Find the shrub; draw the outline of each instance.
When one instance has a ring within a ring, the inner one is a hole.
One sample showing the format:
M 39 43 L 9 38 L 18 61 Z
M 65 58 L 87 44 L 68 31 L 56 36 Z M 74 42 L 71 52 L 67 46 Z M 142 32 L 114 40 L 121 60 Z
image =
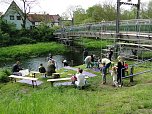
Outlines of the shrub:
M 32 38 L 24 37 L 20 37 L 22 38 L 18 39 L 18 44 L 32 44 L 36 43 L 36 41 L 31 39 Z
M 9 77 L 7 77 L 11 74 L 9 70 L 4 69 L 4 71 L 3 69 L 0 73 L 0 81 L 1 83 L 5 83 L 9 81 Z

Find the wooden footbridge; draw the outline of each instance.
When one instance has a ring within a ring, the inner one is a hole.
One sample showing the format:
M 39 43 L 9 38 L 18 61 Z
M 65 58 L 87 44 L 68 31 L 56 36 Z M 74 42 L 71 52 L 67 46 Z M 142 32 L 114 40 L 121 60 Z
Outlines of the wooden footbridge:
M 80 25 L 66 27 L 59 30 L 55 32 L 56 38 L 58 38 L 58 40 L 62 42 L 66 42 L 66 44 L 70 45 L 75 39 L 84 37 L 87 38 L 93 38 L 103 40 L 110 40 L 114 42 L 114 44 L 120 46 L 122 49 L 122 47 L 135 50 L 140 50 L 151 51 L 152 53 L 152 20 L 144 19 L 135 19 L 131 20 L 128 20 L 120 21 L 120 30 L 119 34 L 116 34 L 115 30 L 116 26 L 115 21 L 103 22 L 99 23 L 95 23 Z

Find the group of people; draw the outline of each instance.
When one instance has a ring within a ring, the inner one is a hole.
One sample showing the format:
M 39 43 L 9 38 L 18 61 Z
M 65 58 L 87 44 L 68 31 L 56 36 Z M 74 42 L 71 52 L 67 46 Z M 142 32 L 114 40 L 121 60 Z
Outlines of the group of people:
M 86 63 L 86 68 L 90 68 L 97 67 L 99 68 L 99 64 L 101 63 L 101 58 L 100 57 L 96 57 L 96 56 L 92 54 L 90 56 L 89 54 L 87 50 L 88 49 L 84 49 L 83 54 L 83 58 L 85 65 Z M 107 59 L 105 60 L 110 59 L 108 61 L 109 64 L 110 62 L 109 61 L 113 60 L 112 59 L 113 54 L 113 50 L 110 48 L 107 54 Z M 102 59 L 104 60 L 106 59 Z M 107 61 L 106 62 L 107 64 Z
M 45 77 L 48 76 L 52 76 L 53 73 L 56 73 L 56 69 L 57 67 L 56 61 L 53 59 L 51 54 L 50 53 L 48 58 L 47 56 L 47 64 L 46 68 L 44 67 L 42 63 L 39 65 L 38 69 L 40 73 L 44 73 Z M 18 61 L 13 65 L 12 70 L 12 74 L 20 76 L 22 76 L 22 73 L 18 71 L 22 70 L 23 70 L 23 69 L 20 64 L 20 61 Z M 63 63 L 64 66 L 67 66 L 68 64 L 66 60 L 64 60 Z
M 85 48 L 83 55 L 84 53 L 83 58 L 86 65 L 86 68 L 93 68 L 94 66 L 100 69 L 102 76 L 102 83 L 105 84 L 106 84 L 106 76 L 108 72 L 109 74 L 109 68 L 111 65 L 111 60 L 113 53 L 114 52 L 110 49 L 109 53 L 107 58 L 102 58 L 102 59 L 98 57 L 97 59 L 93 54 L 89 56 L 88 53 L 88 52 Z M 117 65 L 113 66 L 111 71 L 111 75 L 113 78 L 113 84 L 114 86 L 118 86 L 121 85 L 122 79 L 121 77 L 125 76 L 125 71 L 128 67 L 128 64 L 125 63 L 123 57 L 119 56 L 118 57 L 118 61 Z M 45 68 L 42 63 L 40 64 L 39 68 L 39 72 L 45 74 L 45 78 L 47 76 L 52 76 L 52 74 L 56 72 L 56 61 L 53 59 L 51 54 L 49 54 L 49 57 L 47 59 L 48 61 L 46 69 Z M 77 87 L 84 87 L 86 82 L 85 77 L 82 73 L 83 71 L 82 69 L 78 68 L 78 70 L 75 76 L 71 78 L 72 82 L 72 83 L 77 85 Z M 18 75 L 20 76 L 22 75 L 19 71 L 23 69 L 20 67 L 20 63 L 18 60 L 13 66 L 12 71 L 14 75 Z M 62 62 L 64 66 L 68 66 L 67 60 L 63 60 Z
M 84 61 L 86 65 L 86 68 L 91 68 L 96 67 L 100 69 L 102 76 L 102 83 L 105 84 L 106 84 L 106 76 L 108 72 L 109 74 L 109 67 L 111 66 L 113 53 L 112 49 L 109 49 L 108 54 L 107 52 L 107 57 L 103 58 L 99 58 L 99 56 L 96 60 L 95 55 L 88 55 L 87 56 L 88 52 L 86 54 L 86 48 L 84 51 Z M 117 64 L 112 67 L 111 71 L 111 75 L 113 78 L 113 85 L 116 86 L 120 86 L 122 83 L 121 77 L 124 77 L 125 75 L 125 73 L 126 71 L 128 76 L 128 64 L 125 62 L 123 57 L 119 56 L 118 55 L 118 59 L 117 57 L 118 61 Z
M 123 57 L 122 56 L 118 56 L 117 60 L 118 58 L 118 60 L 117 64 L 113 66 L 111 71 L 111 75 L 113 79 L 113 85 L 117 87 L 120 86 L 122 86 L 122 79 L 121 81 L 122 77 L 126 76 L 125 75 L 125 70 L 126 72 L 128 68 L 128 64 L 125 62 Z M 108 65 L 110 64 L 106 64 L 106 62 L 102 62 L 102 66 L 103 65 L 101 69 L 102 75 L 103 84 L 107 83 L 106 82 L 106 78 L 107 70 L 106 72 L 107 68 L 111 67 Z

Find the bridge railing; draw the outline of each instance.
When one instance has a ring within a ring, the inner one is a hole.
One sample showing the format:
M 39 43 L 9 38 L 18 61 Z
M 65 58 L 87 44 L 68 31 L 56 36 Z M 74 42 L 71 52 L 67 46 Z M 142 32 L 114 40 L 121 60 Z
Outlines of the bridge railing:
M 132 65 L 129 65 L 129 75 L 124 77 L 123 78 L 121 74 L 121 76 L 122 79 L 130 78 L 130 82 L 133 82 L 133 77 L 136 76 L 150 72 L 152 72 L 152 58 L 142 61 L 139 62 Z M 123 70 L 125 70 L 125 68 L 124 68 L 121 69 L 121 73 L 122 75 L 123 73 L 122 74 Z
M 115 32 L 116 30 L 116 22 L 114 21 L 104 21 L 106 22 L 91 23 L 83 24 L 72 26 L 68 26 L 58 30 L 55 32 L 76 32 L 85 31 L 100 32 L 107 32 L 107 31 L 111 32 Z M 130 20 L 121 20 L 120 23 L 120 31 L 126 32 L 130 32 L 145 33 L 152 33 L 152 20 L 150 19 L 134 19 Z

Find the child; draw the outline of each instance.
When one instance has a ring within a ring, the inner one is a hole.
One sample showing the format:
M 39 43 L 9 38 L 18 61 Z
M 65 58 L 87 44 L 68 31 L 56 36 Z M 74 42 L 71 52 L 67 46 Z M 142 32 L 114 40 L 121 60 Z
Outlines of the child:
M 106 82 L 106 68 L 105 63 L 102 63 L 102 65 L 103 65 L 101 69 L 100 69 L 102 73 L 102 84 L 105 84 Z
M 113 78 L 113 85 L 117 87 L 118 87 L 117 76 L 117 70 L 115 65 L 114 67 L 112 67 L 111 75 Z
M 124 63 L 125 71 L 127 74 L 128 76 L 128 65 L 126 61 Z
M 75 84 L 75 81 L 77 81 L 77 78 L 74 74 L 71 78 L 72 84 Z M 78 68 L 76 74 L 79 74 L 80 68 Z

